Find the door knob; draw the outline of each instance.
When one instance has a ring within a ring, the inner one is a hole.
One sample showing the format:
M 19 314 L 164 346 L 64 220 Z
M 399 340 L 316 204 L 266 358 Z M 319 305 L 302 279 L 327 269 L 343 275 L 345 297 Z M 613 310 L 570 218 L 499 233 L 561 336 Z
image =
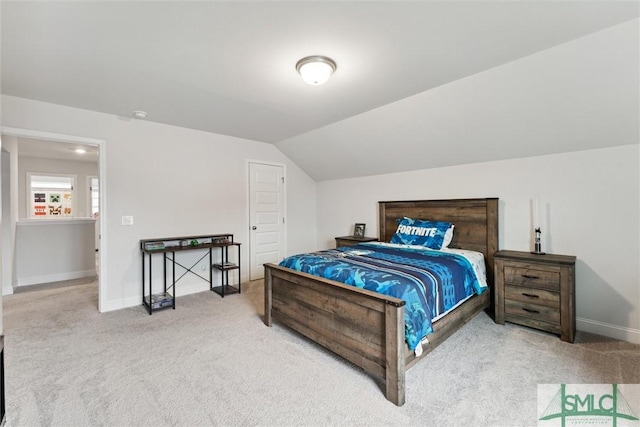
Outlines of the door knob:
M 256 226 L 252 226 L 252 230 L 256 230 L 258 228 Z

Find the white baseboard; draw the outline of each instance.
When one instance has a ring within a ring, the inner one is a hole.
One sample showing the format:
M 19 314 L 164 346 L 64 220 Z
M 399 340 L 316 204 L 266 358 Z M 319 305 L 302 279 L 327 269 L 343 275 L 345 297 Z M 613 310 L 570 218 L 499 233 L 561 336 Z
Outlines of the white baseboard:
M 48 275 L 28 277 L 18 278 L 17 281 L 17 287 L 26 286 L 39 284 L 56 282 L 68 280 L 71 280 L 95 276 L 97 275 L 95 268 L 90 270 L 78 271 L 72 272 Z
M 133 307 L 140 305 L 142 306 L 141 297 L 128 297 L 130 298 L 121 299 L 113 301 L 106 301 L 101 304 L 102 309 L 101 313 L 107 312 L 114 311 L 126 308 Z
M 636 344 L 640 344 L 640 330 L 606 323 L 583 318 L 578 317 L 576 320 L 576 327 L 578 330 L 605 336 L 616 339 L 629 342 Z
M 142 298 L 139 296 L 135 297 L 131 297 L 114 301 L 108 301 L 103 306 L 103 312 L 112 311 L 135 306 L 142 305 Z M 209 283 L 193 283 L 191 284 L 187 284 L 177 287 L 177 297 L 207 291 L 209 291 Z M 154 293 L 162 291 L 159 286 L 156 290 L 154 286 Z M 176 301 L 177 306 L 180 301 Z
M 209 283 L 199 282 L 201 283 L 196 283 L 188 284 L 184 286 L 178 286 L 176 290 L 176 296 L 178 297 L 188 295 L 205 291 L 209 291 Z

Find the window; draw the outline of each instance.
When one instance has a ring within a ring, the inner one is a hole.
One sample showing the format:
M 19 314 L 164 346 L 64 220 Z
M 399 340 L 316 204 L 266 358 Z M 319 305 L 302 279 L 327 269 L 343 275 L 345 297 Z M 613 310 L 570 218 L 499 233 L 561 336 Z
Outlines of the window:
M 74 192 L 75 176 L 71 175 L 61 175 L 27 174 L 30 218 L 50 218 L 73 217 L 74 213 Z
M 89 202 L 90 216 L 93 218 L 97 218 L 99 211 L 99 181 L 97 177 L 87 177 L 89 193 Z

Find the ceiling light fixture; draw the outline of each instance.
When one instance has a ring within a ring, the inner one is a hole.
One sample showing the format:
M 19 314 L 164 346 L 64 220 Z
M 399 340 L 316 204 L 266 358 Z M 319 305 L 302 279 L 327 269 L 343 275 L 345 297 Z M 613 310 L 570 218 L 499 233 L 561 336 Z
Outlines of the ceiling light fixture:
M 133 117 L 137 119 L 142 119 L 146 118 L 147 114 L 145 111 L 138 110 L 133 112 Z
M 300 59 L 297 63 L 296 69 L 306 83 L 313 85 L 320 85 L 326 83 L 333 73 L 337 68 L 337 64 L 331 59 L 324 56 L 311 56 Z
M 74 151 L 79 154 L 85 154 L 86 152 L 86 150 L 82 148 L 76 148 Z

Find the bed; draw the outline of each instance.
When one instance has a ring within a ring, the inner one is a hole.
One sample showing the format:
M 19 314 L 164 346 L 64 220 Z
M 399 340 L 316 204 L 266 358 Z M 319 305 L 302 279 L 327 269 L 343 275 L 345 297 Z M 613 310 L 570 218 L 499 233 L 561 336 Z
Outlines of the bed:
M 445 316 L 433 322 L 433 331 L 428 337 L 428 343 L 421 345 L 422 353 L 410 350 L 405 340 L 405 304 L 403 300 L 272 264 L 265 264 L 265 311 L 264 322 L 268 327 L 275 320 L 341 356 L 370 374 L 384 380 L 386 399 L 399 406 L 405 403 L 405 372 L 483 309 L 493 316 L 493 255 L 498 249 L 498 198 L 466 199 L 379 202 L 379 241 L 389 242 L 397 227 L 397 219 L 404 217 L 452 222 L 456 227 L 450 247 L 481 252 L 485 257 L 488 291 L 471 297 Z

